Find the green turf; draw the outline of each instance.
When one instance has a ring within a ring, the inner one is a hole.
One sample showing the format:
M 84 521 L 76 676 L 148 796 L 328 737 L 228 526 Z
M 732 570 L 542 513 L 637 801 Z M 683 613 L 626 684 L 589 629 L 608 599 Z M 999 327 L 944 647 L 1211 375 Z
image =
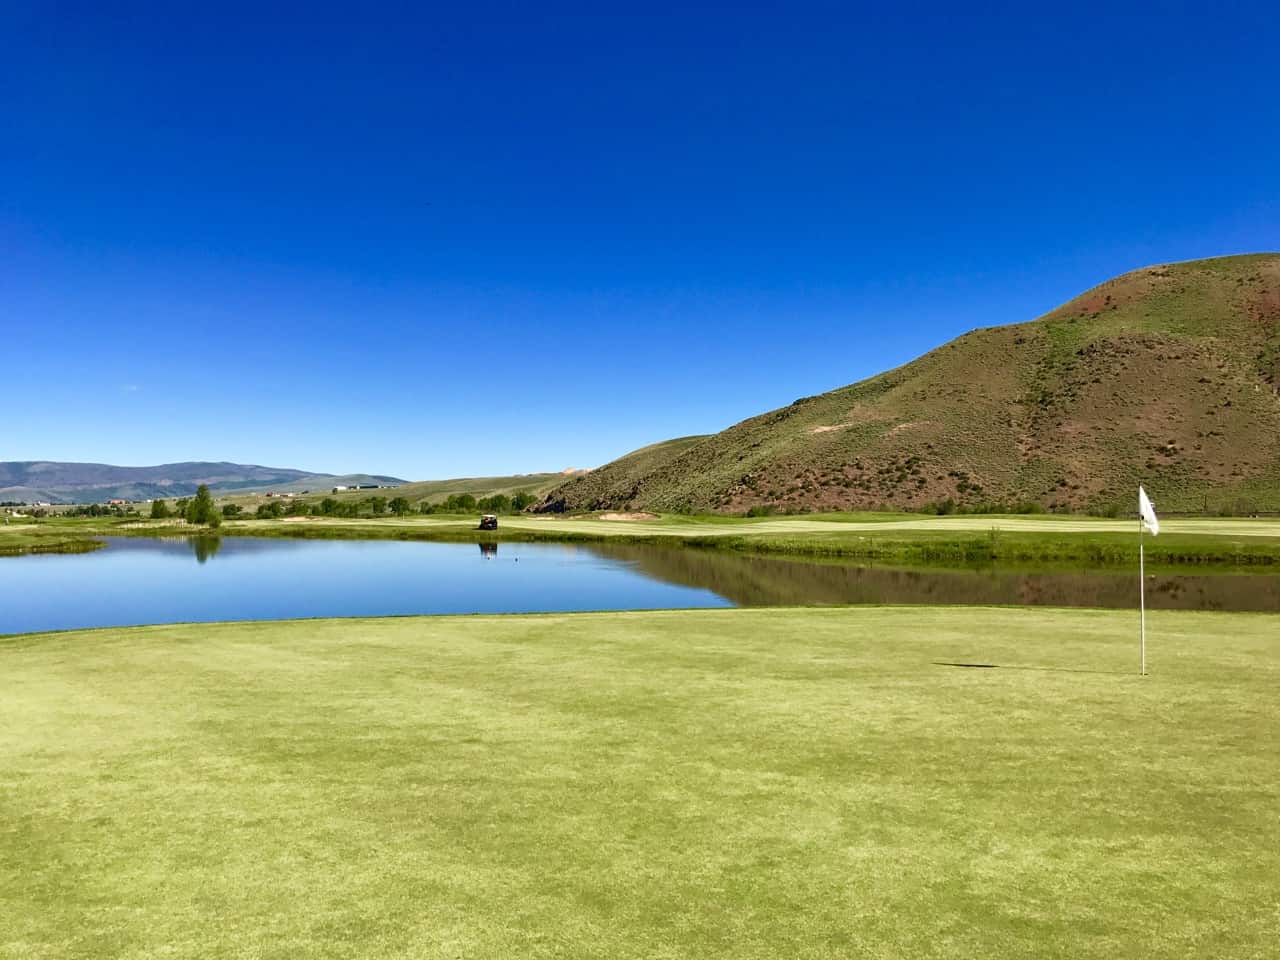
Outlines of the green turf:
M 1280 688 L 1280 617 L 1160 613 L 1150 617 L 1152 676 L 1138 678 L 1133 614 L 1034 609 L 858 608 L 329 621 L 115 629 L 0 640 L 0 957 L 732 957 L 1032 958 L 1271 957 L 1280 938 L 1280 748 L 1275 691 Z

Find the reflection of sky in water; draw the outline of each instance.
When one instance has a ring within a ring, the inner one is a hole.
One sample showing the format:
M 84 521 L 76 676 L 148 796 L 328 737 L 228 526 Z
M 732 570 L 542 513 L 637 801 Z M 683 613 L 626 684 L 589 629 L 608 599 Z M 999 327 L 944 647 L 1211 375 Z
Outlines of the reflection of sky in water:
M 0 633 L 92 626 L 189 621 L 441 613 L 530 612 L 750 605 L 878 603 L 911 604 L 981 604 L 1137 607 L 1136 572 L 1124 569 L 1084 572 L 1035 572 L 1007 570 L 900 569 L 816 563 L 719 551 L 622 544 L 447 544 L 387 541 L 344 541 L 231 538 L 114 539 L 109 548 L 90 554 L 0 558 Z M 1150 608 L 1280 611 L 1280 576 L 1216 574 L 1158 575 L 1149 576 L 1147 598 Z
M 475 544 L 223 538 L 215 543 L 179 539 L 113 538 L 108 548 L 91 553 L 0 558 L 0 633 L 145 623 L 433 613 L 478 613 L 725 606 L 729 604 L 710 591 L 656 580 L 637 571 L 630 561 L 602 557 L 575 546 L 502 543 L 489 555 Z

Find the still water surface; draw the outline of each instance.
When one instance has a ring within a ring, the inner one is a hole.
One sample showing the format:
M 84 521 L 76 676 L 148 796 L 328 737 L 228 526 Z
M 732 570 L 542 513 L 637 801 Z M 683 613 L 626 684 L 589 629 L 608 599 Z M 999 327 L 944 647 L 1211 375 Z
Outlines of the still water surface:
M 648 545 L 451 544 L 386 541 L 119 538 L 97 553 L 0 558 L 0 633 L 170 622 L 444 613 L 482 613 L 848 603 L 996 604 L 1131 607 L 1136 603 L 1136 577 L 1131 571 L 1037 572 L 1006 570 L 913 570 L 828 564 Z M 1220 574 L 1155 575 L 1148 579 L 1148 603 L 1151 608 L 1280 611 L 1280 575 Z

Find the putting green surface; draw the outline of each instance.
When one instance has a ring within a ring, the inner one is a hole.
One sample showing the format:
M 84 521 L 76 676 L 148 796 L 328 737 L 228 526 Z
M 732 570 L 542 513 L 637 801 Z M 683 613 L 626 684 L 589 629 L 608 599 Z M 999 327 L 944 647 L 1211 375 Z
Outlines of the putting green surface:
M 1162 612 L 1148 618 L 1152 676 L 1139 678 L 1133 613 L 1047 609 L 839 608 L 283 622 L 118 629 L 0 638 L 0 957 L 83 957 L 1271 957 L 1280 938 L 1280 617 Z

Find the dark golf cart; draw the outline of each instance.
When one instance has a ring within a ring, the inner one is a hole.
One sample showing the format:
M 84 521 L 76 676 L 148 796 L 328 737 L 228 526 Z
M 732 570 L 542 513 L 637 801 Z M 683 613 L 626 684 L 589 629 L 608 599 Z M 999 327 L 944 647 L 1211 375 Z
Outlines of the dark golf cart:
M 497 515 L 487 514 L 481 517 L 479 525 L 479 530 L 496 530 L 498 526 Z

